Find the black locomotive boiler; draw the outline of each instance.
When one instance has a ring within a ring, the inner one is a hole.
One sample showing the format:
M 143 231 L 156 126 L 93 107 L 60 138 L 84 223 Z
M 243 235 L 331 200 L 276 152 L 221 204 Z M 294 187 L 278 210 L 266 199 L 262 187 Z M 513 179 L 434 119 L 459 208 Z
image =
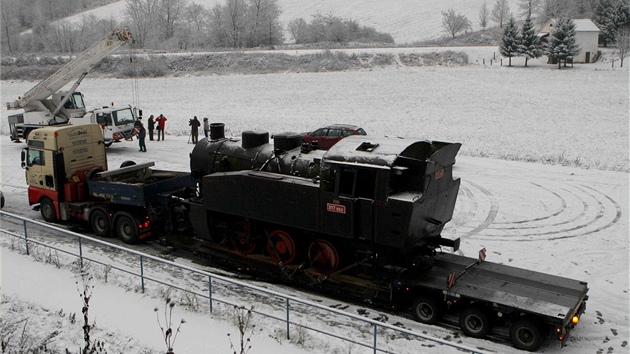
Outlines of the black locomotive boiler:
M 270 144 L 268 132 L 244 131 L 240 139 L 225 138 L 223 124 L 214 122 L 211 126 L 211 137 L 200 141 L 191 152 L 191 172 L 199 184 L 199 201 L 190 205 L 192 227 L 196 237 L 210 241 L 227 243 L 242 255 L 263 254 L 284 265 L 298 264 L 326 275 L 361 262 L 376 266 L 425 267 L 430 264 L 437 249 L 443 246 L 459 248 L 459 240 L 445 239 L 440 235 L 446 223 L 451 220 L 460 184 L 452 175 L 454 161 L 461 144 L 431 141 L 365 136 L 346 137 L 326 152 L 303 144 L 299 135 L 291 133 L 276 134 Z

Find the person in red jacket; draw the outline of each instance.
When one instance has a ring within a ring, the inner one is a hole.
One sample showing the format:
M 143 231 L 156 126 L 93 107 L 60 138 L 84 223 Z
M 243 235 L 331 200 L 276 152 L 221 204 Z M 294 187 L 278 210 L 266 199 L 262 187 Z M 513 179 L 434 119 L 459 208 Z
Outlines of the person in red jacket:
M 160 114 L 155 120 L 158 124 L 157 131 L 157 141 L 160 141 L 160 135 L 162 138 L 163 141 L 164 139 L 165 123 L 167 120 L 168 119 L 162 115 L 164 114 Z

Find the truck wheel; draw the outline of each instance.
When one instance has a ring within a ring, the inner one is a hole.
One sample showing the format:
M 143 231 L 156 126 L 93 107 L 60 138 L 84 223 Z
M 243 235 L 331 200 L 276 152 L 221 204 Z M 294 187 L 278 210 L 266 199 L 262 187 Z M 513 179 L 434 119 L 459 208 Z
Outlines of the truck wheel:
M 40 211 L 42 216 L 45 221 L 49 222 L 53 222 L 57 221 L 56 209 L 51 199 L 47 198 L 42 198 L 40 201 Z
M 104 172 L 103 169 L 99 168 L 93 168 L 89 170 L 86 175 L 86 180 L 89 181 L 94 179 L 95 177 L 96 179 L 97 174 L 101 172 Z
M 90 212 L 90 218 L 89 218 L 92 229 L 95 234 L 100 237 L 107 237 L 111 236 L 112 230 L 111 221 L 107 212 L 102 209 L 95 209 Z
M 415 320 L 422 323 L 430 324 L 434 324 L 440 321 L 444 313 L 444 309 L 443 304 L 430 297 L 419 297 L 413 302 L 412 309 L 412 313 Z
M 127 213 L 122 213 L 117 216 L 115 223 L 118 236 L 124 243 L 131 244 L 135 244 L 139 241 L 137 224 L 132 216 Z
M 543 341 L 543 336 L 538 326 L 532 321 L 525 319 L 521 319 L 514 323 L 510 328 L 510 340 L 515 347 L 522 350 L 535 351 L 540 347 Z
M 491 328 L 491 323 L 489 318 L 485 311 L 481 309 L 474 307 L 469 307 L 462 312 L 460 316 L 459 323 L 462 330 L 465 334 L 471 337 L 480 338 L 484 338 L 489 332 Z

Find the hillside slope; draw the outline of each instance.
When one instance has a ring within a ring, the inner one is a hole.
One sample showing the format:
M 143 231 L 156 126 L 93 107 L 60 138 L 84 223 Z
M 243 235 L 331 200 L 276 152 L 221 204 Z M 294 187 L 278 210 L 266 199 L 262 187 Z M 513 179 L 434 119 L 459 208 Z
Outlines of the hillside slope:
M 356 20 L 362 25 L 374 27 L 379 31 L 391 34 L 397 44 L 410 43 L 435 39 L 446 35 L 442 27 L 442 17 L 441 12 L 451 8 L 468 17 L 472 24 L 474 30 L 479 30 L 478 12 L 485 1 L 491 9 L 492 2 L 486 0 L 443 0 L 439 1 L 427 0 L 346 0 L 342 1 L 330 0 L 277 0 L 283 11 L 280 18 L 281 22 L 285 25 L 291 20 L 302 17 L 309 21 L 311 16 L 319 12 L 325 14 L 330 13 L 336 16 Z M 78 21 L 83 14 L 93 14 L 99 17 L 110 18 L 121 18 L 126 5 L 123 0 L 67 18 L 72 21 Z M 226 0 L 193 0 L 197 3 L 209 8 L 217 4 L 224 4 Z M 518 0 L 508 0 L 512 13 L 518 13 Z

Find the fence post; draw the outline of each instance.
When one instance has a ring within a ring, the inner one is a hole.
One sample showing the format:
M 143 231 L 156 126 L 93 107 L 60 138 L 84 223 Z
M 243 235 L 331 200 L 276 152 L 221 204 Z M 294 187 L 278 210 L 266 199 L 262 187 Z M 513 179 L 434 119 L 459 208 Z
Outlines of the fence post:
M 210 276 L 208 276 L 208 283 L 209 295 L 209 299 L 210 313 L 214 312 L 213 311 L 212 291 L 212 277 Z
M 142 293 L 146 292 L 145 291 L 144 279 L 143 272 L 143 257 L 144 256 L 140 255 L 140 269 L 141 285 Z
M 29 253 L 29 248 L 27 236 L 27 225 L 26 220 L 23 220 L 24 234 L 25 243 L 26 253 L 27 255 L 31 255 Z
M 290 310 L 289 309 L 290 307 L 289 302 L 289 298 L 286 298 L 286 314 L 287 332 L 287 340 L 290 340 L 290 321 L 289 314 Z
M 378 353 L 377 352 L 377 325 L 378 324 L 374 323 L 374 339 L 373 346 L 374 354 Z
M 78 237 L 79 255 L 80 265 L 80 269 L 83 270 L 83 265 L 82 248 L 82 241 L 81 237 Z

